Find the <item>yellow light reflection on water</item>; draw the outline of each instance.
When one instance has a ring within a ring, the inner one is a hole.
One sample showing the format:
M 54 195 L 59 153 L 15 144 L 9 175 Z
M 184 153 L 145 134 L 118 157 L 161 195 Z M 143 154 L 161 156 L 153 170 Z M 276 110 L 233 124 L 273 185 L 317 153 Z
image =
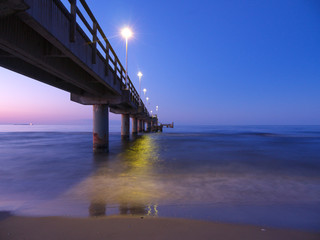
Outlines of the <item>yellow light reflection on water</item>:
M 118 201 L 121 203 L 125 203 L 125 205 L 142 206 L 146 209 L 146 205 L 154 201 L 158 197 L 159 193 L 155 176 L 154 171 L 157 164 L 159 160 L 158 157 L 157 146 L 155 143 L 153 138 L 147 135 L 144 135 L 136 140 L 133 145 L 121 154 L 120 161 L 122 162 L 123 170 L 119 177 L 120 177 L 121 187 L 119 188 Z M 146 215 L 147 210 L 143 211 Z
M 147 135 L 144 135 L 136 140 L 133 145 L 129 148 L 121 155 L 124 165 L 126 169 L 125 173 L 132 174 L 147 174 L 151 173 L 155 164 L 158 160 L 157 146 L 156 145 L 151 137 Z
M 120 214 L 131 214 L 148 215 L 148 206 L 153 206 L 154 212 L 153 216 L 157 215 L 156 204 L 159 198 L 161 198 L 163 192 L 160 184 L 158 184 L 156 169 L 159 164 L 159 160 L 158 147 L 153 137 L 149 135 L 144 135 L 129 143 L 122 152 L 113 158 L 101 162 L 101 156 L 95 156 L 94 159 L 98 168 L 96 172 L 68 192 L 73 196 L 81 199 L 85 198 L 90 201 L 89 211 L 90 215 L 96 216 L 101 215 L 105 215 L 107 210 L 106 206 L 112 207 L 119 206 L 119 210 Z

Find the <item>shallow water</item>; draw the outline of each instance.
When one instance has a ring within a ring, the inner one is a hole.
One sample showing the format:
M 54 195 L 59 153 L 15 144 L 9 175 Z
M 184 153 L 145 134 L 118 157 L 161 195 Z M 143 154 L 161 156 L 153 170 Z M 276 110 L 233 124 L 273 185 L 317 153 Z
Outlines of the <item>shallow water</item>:
M 110 133 L 110 154 L 92 154 L 92 134 L 90 128 L 67 126 L 0 126 L 0 211 L 10 211 L 18 215 L 96 216 L 118 214 L 132 214 L 189 218 L 313 230 L 320 230 L 320 126 L 188 126 L 165 129 L 163 133 L 145 134 L 126 142 L 121 141 L 120 133 Z

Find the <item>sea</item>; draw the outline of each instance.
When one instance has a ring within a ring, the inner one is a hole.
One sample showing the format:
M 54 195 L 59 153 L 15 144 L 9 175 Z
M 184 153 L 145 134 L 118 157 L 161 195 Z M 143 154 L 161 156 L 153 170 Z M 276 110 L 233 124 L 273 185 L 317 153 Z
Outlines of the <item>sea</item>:
M 13 215 L 32 216 L 98 217 L 116 215 L 133 215 L 137 216 L 187 218 L 229 223 L 251 224 L 266 227 L 298 229 L 310 231 L 320 231 L 320 126 L 197 126 L 177 125 L 172 129 L 166 127 L 162 133 L 144 133 L 126 140 L 121 139 L 119 127 L 110 127 L 110 153 L 94 153 L 92 149 L 92 126 L 50 125 L 0 125 L 0 213 L 9 213 Z

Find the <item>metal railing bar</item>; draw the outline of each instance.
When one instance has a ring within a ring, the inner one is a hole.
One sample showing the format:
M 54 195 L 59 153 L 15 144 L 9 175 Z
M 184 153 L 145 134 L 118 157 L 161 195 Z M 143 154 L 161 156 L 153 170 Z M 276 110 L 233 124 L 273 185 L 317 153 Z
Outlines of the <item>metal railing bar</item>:
M 93 30 L 89 23 L 88 22 L 85 18 L 83 14 L 81 12 L 79 8 L 77 6 L 76 10 L 77 14 L 83 23 L 87 28 L 91 34 L 93 34 Z

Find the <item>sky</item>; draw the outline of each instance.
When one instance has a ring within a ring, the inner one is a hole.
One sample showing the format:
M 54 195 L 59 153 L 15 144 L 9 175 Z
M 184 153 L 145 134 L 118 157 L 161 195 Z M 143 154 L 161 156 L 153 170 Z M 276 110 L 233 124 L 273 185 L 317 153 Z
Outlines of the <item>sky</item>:
M 159 106 L 159 122 L 168 123 L 173 121 L 177 124 L 257 125 L 261 124 L 282 125 L 320 125 L 320 2 L 316 0 L 245 0 L 153 1 L 124 1 L 87 0 L 88 4 L 116 52 L 121 61 L 125 66 L 125 42 L 120 35 L 121 27 L 130 26 L 135 34 L 128 44 L 128 74 L 138 90 L 138 70 L 143 73 L 142 88 L 146 88 L 150 103 L 149 110 L 155 111 L 155 105 Z M 59 124 L 85 124 L 92 120 L 92 107 L 71 102 L 69 93 L 63 91 L 5 69 L 0 67 L 0 124 L 13 123 Z M 120 115 L 110 114 L 110 119 L 116 121 L 120 119 Z

